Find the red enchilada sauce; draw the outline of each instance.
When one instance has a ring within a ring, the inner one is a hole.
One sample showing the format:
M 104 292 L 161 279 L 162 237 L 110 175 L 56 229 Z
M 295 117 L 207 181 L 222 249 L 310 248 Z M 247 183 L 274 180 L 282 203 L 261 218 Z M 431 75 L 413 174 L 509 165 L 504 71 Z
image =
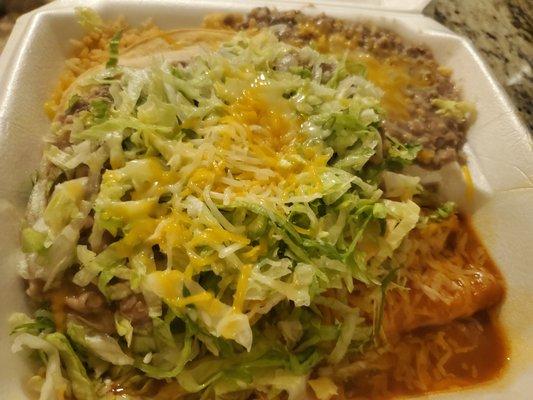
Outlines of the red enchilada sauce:
M 483 268 L 495 276 L 501 286 L 500 290 L 494 292 L 497 297 L 492 300 L 495 305 L 477 312 L 471 317 L 457 319 L 442 325 L 418 328 L 399 337 L 389 344 L 390 350 L 385 350 L 376 360 L 370 361 L 372 367 L 347 379 L 343 390 L 338 399 L 386 399 L 409 395 L 419 395 L 432 392 L 457 390 L 497 379 L 502 373 L 509 358 L 509 350 L 504 332 L 498 320 L 498 308 L 504 296 L 505 288 L 500 272 L 484 248 L 474 228 L 470 219 L 462 216 L 460 220 L 460 228 L 466 230 L 468 237 L 467 251 L 483 251 L 485 259 Z

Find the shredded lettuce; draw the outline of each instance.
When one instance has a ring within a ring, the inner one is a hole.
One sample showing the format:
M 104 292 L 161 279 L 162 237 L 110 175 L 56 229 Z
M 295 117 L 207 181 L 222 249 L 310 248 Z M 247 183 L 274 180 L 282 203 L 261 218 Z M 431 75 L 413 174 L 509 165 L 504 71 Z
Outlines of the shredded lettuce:
M 472 122 L 476 117 L 476 110 L 473 104 L 469 103 L 465 101 L 457 101 L 446 99 L 437 99 L 431 99 L 431 104 L 437 108 L 437 113 L 445 115 L 450 117 L 460 122 Z
M 61 360 L 65 367 L 66 373 L 71 385 L 73 393 L 75 397 L 89 400 L 96 399 L 93 383 L 91 381 L 88 376 L 85 368 L 73 349 L 67 338 L 61 333 L 56 332 L 50 334 L 45 337 L 47 342 L 51 344 L 58 350 Z
M 174 336 L 170 328 L 170 324 L 174 316 L 170 313 L 166 321 L 156 318 L 153 319 L 153 335 L 154 349 L 149 361 L 144 357 L 135 362 L 135 366 L 144 372 L 149 376 L 159 379 L 170 378 L 178 376 L 183 370 L 188 361 L 193 357 L 193 347 L 191 333 L 191 322 L 185 321 L 186 326 L 185 331 L 178 336 Z
M 94 30 L 98 31 L 103 27 L 104 23 L 102 19 L 99 14 L 92 9 L 87 7 L 76 7 L 75 11 L 78 22 L 84 29 L 90 32 Z
M 252 343 L 252 334 L 249 323 L 248 318 L 243 314 L 213 297 L 213 295 L 206 291 L 197 283 L 189 280 L 176 270 L 167 272 L 155 272 L 148 275 L 146 279 L 146 287 L 166 301 L 168 305 L 178 313 L 185 311 L 192 320 L 198 320 L 212 335 L 234 340 L 243 346 L 249 351 Z M 168 282 L 173 282 L 173 289 L 168 291 Z M 195 309 L 191 310 L 186 306 L 194 303 Z M 188 297 L 183 295 L 189 293 Z
M 320 377 L 316 379 L 309 380 L 309 385 L 313 390 L 316 396 L 320 400 L 328 400 L 332 397 L 338 394 L 338 389 L 334 382 L 330 378 L 326 377 Z
M 118 335 L 124 337 L 126 341 L 128 347 L 132 346 L 131 345 L 133 334 L 133 327 L 131 321 L 123 316 L 119 313 L 115 313 L 115 327 Z
M 112 38 L 109 44 L 109 58 L 106 64 L 106 68 L 112 68 L 117 66 L 118 62 L 118 60 L 119 46 L 122 35 L 122 31 L 118 31 Z
M 39 351 L 46 366 L 46 376 L 34 379 L 43 399 L 54 399 L 70 390 L 77 399 L 109 398 L 112 382 L 139 387 L 153 379 L 171 382 L 179 393 L 197 393 L 196 397 L 242 398 L 255 391 L 268 398 L 303 399 L 310 388 L 320 400 L 339 395 L 335 382 L 315 374 L 317 364 L 332 366 L 372 345 L 381 326 L 385 288 L 396 279 L 397 254 L 417 224 L 449 216 L 454 210 L 448 202 L 425 218 L 417 202 L 423 191 L 419 178 L 404 174 L 403 167 L 414 162 L 421 146 L 382 135 L 381 90 L 365 78 L 365 70 L 348 58 L 321 54 L 309 47 L 298 48 L 279 41 L 272 30 L 261 30 L 254 35 L 238 34 L 208 52 L 196 45 L 148 59 L 120 59 L 121 31 L 111 38 L 106 66 L 79 78 L 52 132 L 60 138 L 43 151 L 53 173 L 43 179 L 39 216 L 26 223 L 21 235 L 26 277 L 42 281 L 45 298 L 66 288 L 69 298 L 92 293 L 104 304 L 102 315 L 68 315 L 64 333 L 53 301 L 54 319 L 47 310 L 34 313 L 34 317 L 14 315 L 15 351 L 24 346 Z M 102 21 L 88 9 L 77 10 L 82 25 L 91 31 L 101 29 Z M 357 308 L 349 301 L 363 290 L 379 294 Z M 460 104 L 434 104 L 452 114 L 465 109 Z
M 23 332 L 29 333 L 35 335 L 42 333 L 52 333 L 55 329 L 55 325 L 51 313 L 45 309 L 39 309 L 34 312 L 35 319 L 23 313 L 16 313 L 12 315 L 9 320 L 9 323 L 12 328 L 11 334 L 14 335 Z
M 80 324 L 69 321 L 67 325 L 67 333 L 70 339 L 75 343 L 85 348 L 103 360 L 116 365 L 132 365 L 134 360 L 129 356 L 124 353 L 116 339 L 108 335 L 92 332 L 87 328 Z
M 38 253 L 45 249 L 46 240 L 48 236 L 45 232 L 40 232 L 32 228 L 24 228 L 21 232 L 21 244 L 22 250 L 26 253 Z
M 398 165 L 401 167 L 409 165 L 415 160 L 418 154 L 422 147 L 420 144 L 414 143 L 402 143 L 393 137 L 387 136 L 388 147 L 387 156 L 387 160 L 390 166 L 396 169 Z
M 339 363 L 343 359 L 347 352 L 349 347 L 353 340 L 357 338 L 359 326 L 362 320 L 358 314 L 357 310 L 345 316 L 344 320 L 341 326 L 339 336 L 334 348 L 328 357 L 328 361 L 333 364 Z
M 423 225 L 432 222 L 437 222 L 448 218 L 456 212 L 456 205 L 453 201 L 449 201 L 444 203 L 429 214 L 424 216 L 420 218 L 419 224 Z
M 443 204 L 435 210 L 433 215 L 432 216 L 433 218 L 438 219 L 445 219 L 447 218 L 455 212 L 456 206 L 454 202 L 448 201 Z
M 20 351 L 24 347 L 34 350 L 42 351 L 46 356 L 46 373 L 40 389 L 40 393 L 39 400 L 55 400 L 64 398 L 68 388 L 68 382 L 62 375 L 60 355 L 58 348 L 48 341 L 40 337 L 27 333 L 22 333 L 13 340 L 12 350 L 16 352 Z M 88 399 L 90 399 L 91 394 L 90 393 Z

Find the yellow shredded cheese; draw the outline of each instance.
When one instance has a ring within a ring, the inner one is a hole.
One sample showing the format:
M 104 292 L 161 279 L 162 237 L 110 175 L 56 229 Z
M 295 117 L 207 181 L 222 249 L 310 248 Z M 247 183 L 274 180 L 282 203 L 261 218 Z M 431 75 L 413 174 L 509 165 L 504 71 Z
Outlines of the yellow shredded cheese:
M 473 199 L 474 193 L 474 189 L 473 180 L 469 169 L 467 165 L 463 165 L 461 168 L 465 180 L 466 188 L 466 198 L 470 203 Z
M 242 267 L 237 285 L 237 288 L 234 297 L 233 306 L 234 310 L 238 312 L 242 312 L 243 307 L 248 286 L 248 283 L 252 268 L 252 264 L 244 264 Z

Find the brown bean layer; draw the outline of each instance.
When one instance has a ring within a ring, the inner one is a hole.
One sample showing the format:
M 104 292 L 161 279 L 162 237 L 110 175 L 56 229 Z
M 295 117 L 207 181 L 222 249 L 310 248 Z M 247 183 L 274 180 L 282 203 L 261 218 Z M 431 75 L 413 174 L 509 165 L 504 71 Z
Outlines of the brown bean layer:
M 385 90 L 383 102 L 386 115 L 383 125 L 383 132 L 404 142 L 416 142 L 423 146 L 417 161 L 422 165 L 437 168 L 448 162 L 456 160 L 462 161 L 461 148 L 464 143 L 469 121 L 459 121 L 452 117 L 437 113 L 438 109 L 432 103 L 433 99 L 460 100 L 460 96 L 450 77 L 450 71 L 439 66 L 430 50 L 424 45 L 409 43 L 392 31 L 368 23 L 344 21 L 323 15 L 308 16 L 298 11 L 278 11 L 265 8 L 256 8 L 243 18 L 235 15 L 224 15 L 219 18 L 211 18 L 206 21 L 208 27 L 241 30 L 253 30 L 274 26 L 276 34 L 282 40 L 298 46 L 311 45 L 321 51 L 344 51 L 351 48 L 365 64 L 365 56 L 371 57 L 366 60 L 369 79 Z

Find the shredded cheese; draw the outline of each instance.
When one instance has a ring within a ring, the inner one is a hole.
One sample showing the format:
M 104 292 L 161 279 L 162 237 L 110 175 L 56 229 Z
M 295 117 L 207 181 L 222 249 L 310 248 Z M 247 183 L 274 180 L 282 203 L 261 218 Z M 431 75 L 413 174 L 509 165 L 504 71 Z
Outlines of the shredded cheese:
M 242 267 L 237 285 L 236 291 L 234 297 L 233 306 L 234 310 L 238 312 L 242 312 L 248 285 L 248 281 L 251 273 L 252 268 L 252 264 L 244 264 Z

